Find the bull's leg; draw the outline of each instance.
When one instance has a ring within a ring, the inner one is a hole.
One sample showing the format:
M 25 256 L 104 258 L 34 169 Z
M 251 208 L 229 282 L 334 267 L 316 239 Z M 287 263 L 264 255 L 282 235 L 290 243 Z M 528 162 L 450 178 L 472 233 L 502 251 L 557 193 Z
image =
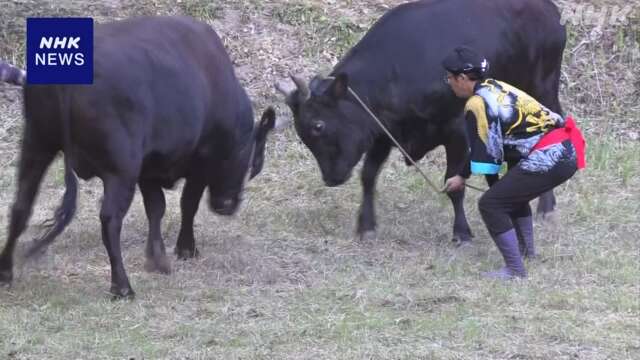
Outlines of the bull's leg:
M 156 272 L 164 274 L 169 274 L 171 270 L 170 262 L 167 257 L 164 243 L 161 232 L 161 220 L 164 215 L 166 207 L 165 197 L 162 188 L 157 182 L 149 181 L 140 181 L 139 186 L 143 197 L 145 209 L 148 218 L 149 228 L 146 250 L 146 258 L 145 269 L 150 272 Z
M 561 56 L 559 56 L 556 70 L 545 79 L 540 79 L 536 91 L 534 90 L 534 95 L 538 101 L 547 107 L 552 111 L 563 116 L 564 114 L 559 99 L 559 91 L 561 72 L 560 73 L 561 65 Z M 539 196 L 536 213 L 543 219 L 547 219 L 552 218 L 551 215 L 554 212 L 556 204 L 556 199 L 553 190 L 551 190 Z
M 548 219 L 555 209 L 556 199 L 553 190 L 549 190 L 551 191 L 546 192 L 539 196 L 538 201 L 537 210 L 537 214 L 543 219 Z
M 32 210 L 33 203 L 46 170 L 53 160 L 55 153 L 45 152 L 31 148 L 25 143 L 22 150 L 18 174 L 18 186 L 16 198 L 11 211 L 8 239 L 0 256 L 0 283 L 10 283 L 13 275 L 13 254 L 19 237 L 25 229 Z
M 130 206 L 135 190 L 135 181 L 109 175 L 103 178 L 104 190 L 104 196 L 100 216 L 102 227 L 102 239 L 108 254 L 111 266 L 111 292 L 115 298 L 127 298 L 132 299 L 135 295 L 130 285 L 124 266 L 121 251 L 120 242 L 120 238 L 123 219 Z
M 470 242 L 473 236 L 469 227 L 464 208 L 464 201 L 465 189 L 457 192 L 451 192 L 447 194 L 451 201 L 454 209 L 454 213 L 453 236 L 452 241 L 457 242 L 460 246 Z
M 365 161 L 361 173 L 361 179 L 363 190 L 363 200 L 360 208 L 357 231 L 361 241 L 370 241 L 375 239 L 376 235 L 375 229 L 376 227 L 376 221 L 374 205 L 375 189 L 376 180 L 382 166 L 388 157 L 392 146 L 385 140 L 380 140 L 375 142 L 373 146 L 366 155 Z
M 452 131 L 449 135 L 446 143 L 444 144 L 446 153 L 447 167 L 445 179 L 461 174 L 463 167 L 467 165 L 468 150 L 466 136 L 463 127 Z M 460 245 L 469 243 L 473 236 L 467 221 L 464 206 L 464 199 L 465 191 L 463 190 L 456 192 L 451 192 L 447 193 L 452 203 L 454 210 L 453 237 L 453 241 L 459 243 Z
M 485 175 L 485 180 L 487 184 L 490 187 L 494 185 L 499 179 L 499 175 Z
M 181 227 L 175 249 L 175 253 L 179 259 L 187 259 L 196 257 L 198 253 L 195 243 L 193 227 L 193 221 L 198 209 L 202 195 L 206 186 L 206 182 L 201 177 L 194 177 L 186 180 L 181 199 L 181 218 L 182 216 Z

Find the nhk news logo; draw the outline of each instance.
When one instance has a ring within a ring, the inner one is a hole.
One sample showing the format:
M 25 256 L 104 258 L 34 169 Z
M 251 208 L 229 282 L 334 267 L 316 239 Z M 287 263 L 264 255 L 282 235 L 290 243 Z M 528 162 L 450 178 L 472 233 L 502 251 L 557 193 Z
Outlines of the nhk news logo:
M 89 18 L 27 18 L 27 84 L 93 84 L 93 19 Z

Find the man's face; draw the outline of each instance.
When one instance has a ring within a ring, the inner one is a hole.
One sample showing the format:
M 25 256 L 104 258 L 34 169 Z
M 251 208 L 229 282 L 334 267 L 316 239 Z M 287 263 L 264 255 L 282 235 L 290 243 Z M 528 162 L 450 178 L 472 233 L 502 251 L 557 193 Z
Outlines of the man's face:
M 473 93 L 469 93 L 469 84 L 470 80 L 468 79 L 466 75 L 462 74 L 457 75 L 449 72 L 447 72 L 446 78 L 446 82 L 449 84 L 456 96 L 462 98 L 466 98 L 470 97 Z

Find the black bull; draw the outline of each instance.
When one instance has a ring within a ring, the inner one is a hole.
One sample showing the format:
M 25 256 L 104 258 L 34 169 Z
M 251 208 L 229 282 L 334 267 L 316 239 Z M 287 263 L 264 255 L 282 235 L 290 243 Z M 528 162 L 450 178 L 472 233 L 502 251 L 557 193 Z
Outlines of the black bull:
M 71 220 L 75 211 L 77 184 L 74 172 L 83 179 L 98 177 L 103 181 L 104 193 L 100 214 L 102 237 L 111 265 L 111 291 L 114 295 L 130 297 L 134 294 L 125 271 L 120 246 L 120 236 L 123 219 L 131 203 L 137 183 L 141 191 L 149 223 L 149 231 L 146 250 L 148 270 L 166 273 L 170 271 L 160 230 L 165 208 L 164 188 L 172 187 L 179 178 L 186 178 L 181 200 L 182 221 L 175 252 L 182 258 L 196 256 L 193 221 L 205 188 L 209 193 L 209 207 L 221 215 L 232 215 L 238 207 L 245 181 L 261 171 L 266 137 L 275 124 L 275 112 L 271 109 L 265 111 L 261 122 L 254 126 L 253 111 L 248 97 L 235 76 L 231 62 L 219 38 L 210 26 L 189 18 L 157 17 L 121 21 L 95 26 L 94 85 L 24 85 L 25 124 L 19 168 L 16 200 L 12 208 L 8 239 L 0 258 L 0 283 L 12 280 L 13 254 L 18 238 L 25 228 L 43 175 L 59 150 L 64 153 L 66 191 L 53 223 L 28 254 L 32 254 L 53 241 Z M 23 85 L 24 72 L 0 62 L 1 80 Z
M 428 0 L 400 5 L 383 16 L 334 68 L 329 79 L 315 77 L 308 86 L 301 78 L 293 77 L 298 89 L 288 92 L 279 87 L 293 113 L 296 132 L 316 158 L 326 185 L 337 186 L 348 180 L 354 167 L 364 154 L 365 158 L 361 176 L 363 195 L 357 230 L 361 237 L 375 236 L 374 190 L 376 178 L 393 145 L 375 122 L 347 91 L 350 86 L 383 122 L 415 160 L 422 158 L 427 152 L 440 145 L 445 147 L 447 164 L 446 177 L 458 174 L 467 163 L 468 149 L 462 113 L 464 100 L 458 99 L 443 80 L 445 73 L 440 61 L 457 46 L 465 45 L 475 48 L 491 62 L 491 69 L 488 75 L 512 84 L 533 96 L 553 111 L 562 113 L 558 97 L 562 55 L 566 41 L 566 32 L 560 21 L 559 11 L 550 0 L 462 0 L 436 1 Z M 465 242 L 472 237 L 464 211 L 464 191 L 449 195 L 455 211 L 454 237 Z M 555 200 L 551 192 L 542 197 L 537 211 L 545 213 L 553 211 Z

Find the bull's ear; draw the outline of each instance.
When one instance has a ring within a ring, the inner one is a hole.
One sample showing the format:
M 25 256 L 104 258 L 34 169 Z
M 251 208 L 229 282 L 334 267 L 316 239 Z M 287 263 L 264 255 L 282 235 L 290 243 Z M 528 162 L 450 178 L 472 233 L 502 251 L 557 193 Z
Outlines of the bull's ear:
M 323 80 L 323 79 L 321 76 L 317 75 L 315 76 L 314 76 L 310 82 L 309 87 L 311 93 L 317 95 L 319 92 L 320 86 Z
M 272 107 L 268 107 L 264 112 L 260 121 L 259 125 L 261 130 L 267 132 L 273 129 L 274 129 L 276 121 L 276 116 L 275 111 Z
M 330 85 L 328 91 L 329 95 L 335 99 L 339 99 L 343 98 L 347 96 L 349 87 L 347 74 L 341 73 L 336 76 L 334 80 Z
M 268 107 L 263 113 L 260 121 L 256 126 L 255 140 L 253 157 L 251 165 L 251 170 L 249 175 L 249 179 L 253 178 L 261 172 L 264 162 L 264 153 L 268 134 L 275 127 L 276 119 L 276 115 L 275 111 L 272 107 Z
M 276 119 L 276 115 L 275 111 L 272 107 L 268 107 L 263 113 L 259 125 L 259 134 L 264 134 L 265 137 L 271 130 L 278 130 L 282 129 L 286 127 L 291 123 L 292 119 L 291 117 L 287 117 L 284 119 Z

